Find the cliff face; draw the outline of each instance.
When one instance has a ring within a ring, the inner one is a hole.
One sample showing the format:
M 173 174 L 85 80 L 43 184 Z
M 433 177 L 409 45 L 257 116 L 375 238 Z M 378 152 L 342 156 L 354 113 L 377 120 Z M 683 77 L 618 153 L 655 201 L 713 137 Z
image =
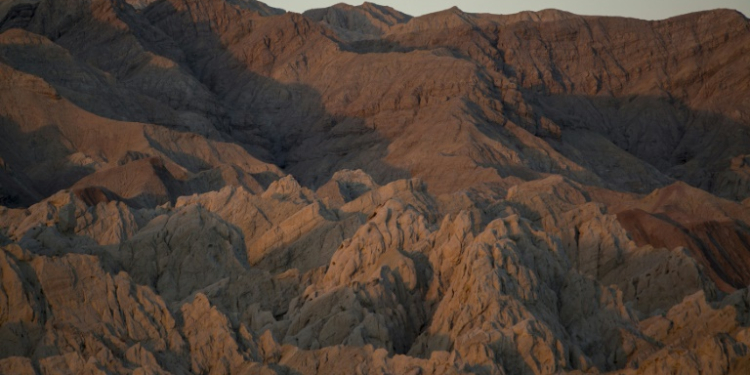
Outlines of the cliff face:
M 506 15 L 468 14 L 456 8 L 415 18 L 376 4 L 344 5 L 294 15 L 253 0 L 0 0 L 0 369 L 0 373 L 36 374 L 97 373 L 158 374 L 451 374 L 658 373 L 745 374 L 750 366 L 750 22 L 737 12 L 722 9 L 657 21 L 581 16 L 554 10 Z

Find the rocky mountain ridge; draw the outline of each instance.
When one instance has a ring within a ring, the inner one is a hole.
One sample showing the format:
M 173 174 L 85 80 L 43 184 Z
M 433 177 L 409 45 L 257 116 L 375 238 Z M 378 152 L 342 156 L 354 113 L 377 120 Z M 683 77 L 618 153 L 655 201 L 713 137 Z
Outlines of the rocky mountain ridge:
M 720 9 L 657 21 L 581 16 L 554 10 L 506 15 L 470 14 L 456 8 L 416 18 L 372 3 L 288 13 L 253 0 L 2 0 L 0 8 L 0 322 L 0 373 L 36 374 L 99 373 L 152 374 L 501 374 L 614 373 L 744 374 L 750 367 L 750 300 L 750 21 L 738 12 Z

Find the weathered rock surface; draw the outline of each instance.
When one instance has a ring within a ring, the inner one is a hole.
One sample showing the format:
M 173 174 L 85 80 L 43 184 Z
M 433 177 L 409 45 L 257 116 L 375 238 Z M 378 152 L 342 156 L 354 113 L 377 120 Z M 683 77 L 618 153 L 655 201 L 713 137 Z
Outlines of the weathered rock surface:
M 338 35 L 352 41 L 377 39 L 383 35 L 388 33 L 394 26 L 408 22 L 412 17 L 402 13 L 390 7 L 389 7 L 366 2 L 359 6 L 352 6 L 344 3 L 340 3 L 328 8 L 308 10 L 303 14 L 310 19 L 334 28 Z
M 415 18 L 376 4 L 339 5 L 295 15 L 252 0 L 0 0 L 0 373 L 25 374 L 598 374 L 746 374 L 750 369 L 750 111 L 750 22 L 730 9 L 696 13 L 659 21 L 581 16 L 554 10 L 506 15 L 470 14 L 456 8 Z

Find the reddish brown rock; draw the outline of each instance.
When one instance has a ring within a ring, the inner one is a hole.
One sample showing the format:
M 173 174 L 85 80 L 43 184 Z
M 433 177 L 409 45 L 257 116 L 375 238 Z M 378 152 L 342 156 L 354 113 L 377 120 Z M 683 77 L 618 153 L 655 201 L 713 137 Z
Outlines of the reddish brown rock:
M 0 372 L 26 374 L 528 374 L 747 373 L 749 351 L 747 286 L 750 282 L 750 188 L 747 157 L 750 153 L 750 28 L 747 18 L 731 10 L 701 12 L 658 21 L 576 15 L 556 10 L 505 15 L 471 14 L 455 8 L 415 18 L 376 4 L 339 5 L 295 15 L 252 0 L 5 0 L 0 7 Z

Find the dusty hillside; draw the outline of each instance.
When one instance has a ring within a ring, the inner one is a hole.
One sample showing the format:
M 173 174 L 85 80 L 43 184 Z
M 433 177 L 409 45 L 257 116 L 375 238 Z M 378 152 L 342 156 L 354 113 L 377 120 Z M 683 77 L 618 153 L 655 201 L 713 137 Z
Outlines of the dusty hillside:
M 467 14 L 456 8 L 414 18 L 394 9 L 369 3 L 290 13 L 253 0 L 0 0 L 0 373 L 17 374 L 674 374 L 746 374 L 750 368 L 750 65 L 750 20 L 732 10 L 716 10 L 657 21 L 581 16 L 554 10 L 507 15 Z

